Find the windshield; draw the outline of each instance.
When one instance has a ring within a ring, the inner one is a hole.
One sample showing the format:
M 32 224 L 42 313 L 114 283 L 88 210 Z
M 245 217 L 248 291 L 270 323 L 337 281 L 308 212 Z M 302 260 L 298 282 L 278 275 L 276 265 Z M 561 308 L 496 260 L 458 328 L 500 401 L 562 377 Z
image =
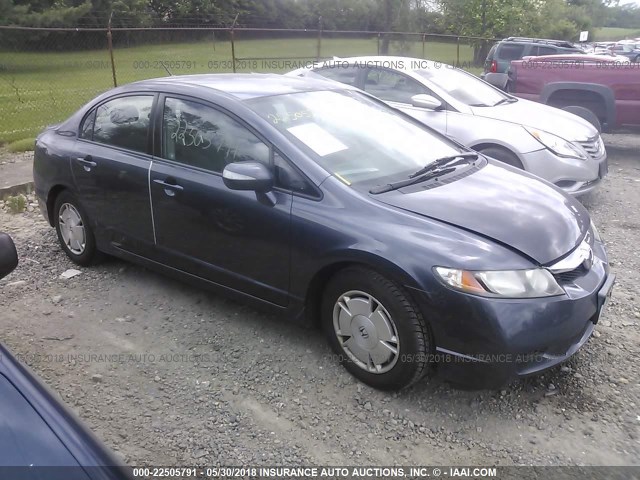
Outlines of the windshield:
M 511 98 L 476 77 L 461 70 L 453 68 L 446 68 L 442 69 L 416 69 L 415 72 L 431 82 L 457 100 L 467 105 L 480 107 L 491 106 L 501 103 L 503 103 Z
M 407 175 L 441 157 L 455 155 L 464 150 L 443 136 L 408 120 L 394 109 L 371 99 L 361 93 L 353 91 L 313 91 L 258 98 L 247 101 L 248 105 L 262 117 L 304 150 L 321 166 L 347 184 L 370 183 Z

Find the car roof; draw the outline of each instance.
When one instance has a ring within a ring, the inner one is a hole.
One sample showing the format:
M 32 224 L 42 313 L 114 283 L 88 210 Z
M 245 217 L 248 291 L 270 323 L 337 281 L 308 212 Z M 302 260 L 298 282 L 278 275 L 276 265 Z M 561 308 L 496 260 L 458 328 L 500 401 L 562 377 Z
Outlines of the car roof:
M 225 93 L 242 100 L 246 99 L 309 91 L 324 90 L 337 90 L 356 89 L 350 86 L 321 79 L 311 78 L 290 77 L 276 74 L 264 74 L 250 73 L 248 74 L 202 74 L 164 77 L 139 81 L 127 85 L 124 89 L 133 90 L 143 87 L 154 89 L 168 86 L 177 87 L 181 86 L 206 90 L 214 90 Z
M 519 37 L 509 37 L 500 41 L 499 43 L 526 43 L 541 44 L 553 46 L 561 48 L 579 49 L 579 46 L 569 41 L 564 40 L 546 39 L 541 38 Z
M 534 59 L 534 61 L 545 61 L 560 62 L 564 60 L 570 61 L 591 62 L 621 62 L 619 61 L 627 62 L 628 60 L 625 56 L 624 60 L 619 57 L 617 57 L 606 55 L 580 54 L 565 54 L 561 55 L 528 56 L 523 57 L 523 61 Z

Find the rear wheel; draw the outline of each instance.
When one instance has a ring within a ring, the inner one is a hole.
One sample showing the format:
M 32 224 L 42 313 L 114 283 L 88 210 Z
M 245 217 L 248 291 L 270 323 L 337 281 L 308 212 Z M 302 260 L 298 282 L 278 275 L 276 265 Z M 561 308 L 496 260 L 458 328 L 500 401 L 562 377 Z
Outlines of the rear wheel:
M 333 350 L 338 354 L 341 362 L 350 373 L 363 382 L 375 388 L 386 390 L 395 390 L 403 388 L 421 379 L 430 370 L 432 343 L 427 325 L 418 308 L 399 285 L 375 271 L 359 267 L 352 267 L 339 272 L 328 284 L 325 290 L 322 306 L 323 327 Z
M 84 211 L 74 195 L 67 191 L 63 191 L 57 196 L 54 207 L 54 223 L 59 241 L 62 248 L 70 259 L 79 265 L 86 266 L 92 263 L 96 258 L 98 253 L 96 247 L 95 238 L 87 217 Z
M 522 164 L 516 155 L 512 152 L 503 147 L 493 146 L 489 146 L 478 150 L 483 154 L 490 157 L 517 168 L 525 170 Z

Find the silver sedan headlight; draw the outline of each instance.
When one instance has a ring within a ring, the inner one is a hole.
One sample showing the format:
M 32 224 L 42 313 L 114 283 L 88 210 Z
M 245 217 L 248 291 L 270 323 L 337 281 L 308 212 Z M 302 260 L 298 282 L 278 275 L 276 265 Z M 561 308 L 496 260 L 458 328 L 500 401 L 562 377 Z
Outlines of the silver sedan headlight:
M 473 294 L 492 297 L 515 298 L 533 298 L 560 295 L 565 293 L 548 270 L 541 268 L 522 270 L 485 271 L 470 271 L 438 266 L 433 269 L 439 279 L 452 288 Z
M 583 160 L 587 160 L 589 157 L 576 145 L 560 137 L 545 131 L 528 127 L 524 127 L 526 131 L 530 134 L 544 146 L 559 156 L 571 158 L 577 158 Z

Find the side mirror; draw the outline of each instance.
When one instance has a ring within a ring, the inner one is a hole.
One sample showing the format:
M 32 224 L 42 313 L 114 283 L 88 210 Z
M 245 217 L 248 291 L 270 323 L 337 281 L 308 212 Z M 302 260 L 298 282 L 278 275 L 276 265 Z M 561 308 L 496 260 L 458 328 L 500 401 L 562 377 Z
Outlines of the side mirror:
M 416 107 L 425 108 L 432 110 L 437 110 L 442 108 L 442 104 L 440 100 L 430 95 L 424 94 L 418 94 L 411 97 L 411 102 L 412 106 Z
M 262 193 L 269 192 L 273 187 L 274 180 L 271 172 L 264 164 L 253 161 L 247 161 L 228 164 L 224 169 L 222 174 L 224 183 L 229 189 L 236 190 L 247 190 Z
M 0 232 L 0 278 L 3 278 L 13 271 L 18 264 L 18 255 L 13 241 L 9 235 Z

